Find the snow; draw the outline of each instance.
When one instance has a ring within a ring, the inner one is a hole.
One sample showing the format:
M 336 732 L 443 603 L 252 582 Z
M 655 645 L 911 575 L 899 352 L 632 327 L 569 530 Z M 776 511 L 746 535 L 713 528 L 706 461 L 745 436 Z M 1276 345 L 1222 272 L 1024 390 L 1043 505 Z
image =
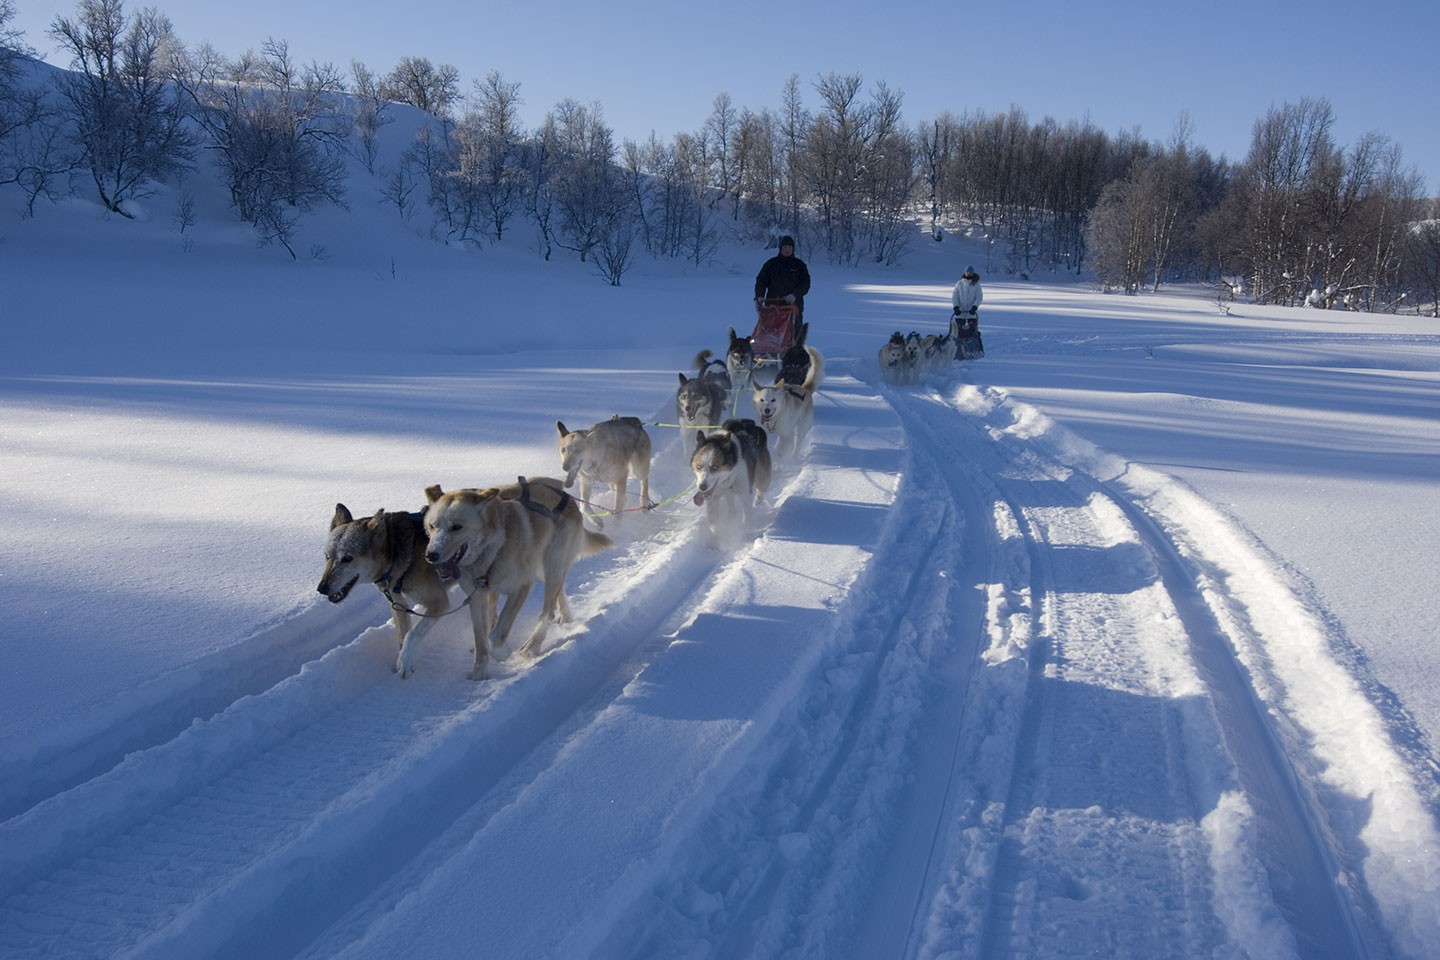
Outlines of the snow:
M 1234 305 L 1226 315 L 1203 289 L 1113 298 L 1067 278 L 1010 280 L 954 230 L 942 244 L 918 235 L 902 267 L 841 269 L 812 254 L 807 317 L 828 369 L 805 456 L 780 467 L 755 535 L 710 545 L 671 423 L 676 373 L 748 320 L 749 286 L 764 251 L 731 245 L 707 267 L 643 261 L 614 289 L 574 259 L 540 260 L 524 230 L 483 251 L 437 244 L 373 199 L 376 186 L 356 171 L 349 212 L 326 210 L 305 220 L 298 258 L 252 244 L 207 172 L 192 177 L 200 219 L 181 235 L 168 188 L 109 219 L 83 196 L 19 217 L 20 197 L 0 187 L 0 283 L 8 348 L 0 356 L 0 489 L 10 532 L 0 547 L 1 653 L 7 666 L 0 720 L 0 952 L 9 957 L 845 957 L 1431 957 L 1440 932 L 1438 596 L 1440 330 L 1422 318 Z M 392 674 L 395 640 L 379 593 L 359 588 L 339 607 L 316 594 L 325 531 L 337 500 L 357 511 L 419 508 L 424 486 L 483 486 L 558 472 L 555 420 L 582 426 L 617 413 L 644 418 L 655 443 L 655 512 L 609 519 L 617 547 L 578 563 L 568 584 L 577 621 L 552 632 L 544 657 L 472 683 L 464 624 L 442 623 L 407 681 Z M 883 384 L 874 354 L 892 330 L 943 329 L 953 277 L 970 261 L 985 275 L 985 358 L 903 388 Z

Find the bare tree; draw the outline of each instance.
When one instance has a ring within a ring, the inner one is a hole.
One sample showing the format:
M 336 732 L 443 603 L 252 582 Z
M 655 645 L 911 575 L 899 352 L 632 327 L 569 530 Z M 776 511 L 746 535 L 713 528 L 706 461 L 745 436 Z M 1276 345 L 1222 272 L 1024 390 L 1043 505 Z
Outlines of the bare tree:
M 150 193 L 154 182 L 190 168 L 195 143 L 183 126 L 184 112 L 165 80 L 175 45 L 170 21 L 151 7 L 127 18 L 121 0 L 79 0 L 76 19 L 56 17 L 49 32 L 70 55 L 74 73 L 60 80 L 60 89 L 80 152 L 76 165 L 89 171 L 100 199 L 108 210 L 128 216 L 121 204 Z
M 351 92 L 354 105 L 354 130 L 359 150 L 359 156 L 370 174 L 376 174 L 375 165 L 378 153 L 380 131 L 395 120 L 390 113 L 388 101 L 379 93 L 379 81 L 362 61 L 351 60 Z
M 912 229 L 912 205 L 916 184 L 916 143 L 903 125 L 901 111 L 902 95 L 881 82 L 876 85 L 870 106 L 870 132 L 862 159 L 860 178 L 866 225 L 864 256 L 878 263 L 894 264 L 907 248 Z
M 1428 303 L 1430 317 L 1440 318 L 1440 199 L 1431 199 L 1427 204 L 1429 209 L 1405 231 L 1404 259 L 1407 287 L 1417 293 L 1415 305 L 1418 314 L 1422 303 Z
M 1127 294 L 1134 294 L 1139 291 L 1148 273 L 1149 256 L 1152 250 L 1147 222 L 1153 217 L 1147 194 L 1147 180 L 1141 176 L 1111 183 L 1103 190 L 1099 201 L 1091 216 L 1089 244 L 1092 265 L 1096 278 L 1105 290 L 1118 289 Z
M 803 104 L 799 89 L 798 77 L 792 73 L 787 79 L 782 90 L 782 104 L 778 122 L 777 138 L 778 150 L 777 164 L 781 179 L 780 197 L 785 221 L 784 230 L 798 241 L 802 241 L 803 205 L 805 191 L 806 169 L 805 147 L 811 133 L 813 118 Z
M 715 189 L 714 204 L 718 204 L 733 193 L 738 196 L 738 178 L 735 166 L 734 140 L 739 122 L 739 115 L 729 94 L 722 92 L 715 97 L 712 112 L 704 126 L 705 139 L 711 146 L 707 159 L 709 170 L 709 182 Z
M 620 286 L 622 277 L 634 264 L 633 249 L 636 227 L 635 220 L 628 216 L 618 215 L 602 233 L 595 249 L 595 260 L 600 276 L 612 286 Z
M 627 198 L 615 166 L 612 131 L 605 125 L 599 104 L 583 105 L 566 98 L 547 116 L 542 126 L 541 139 L 546 143 L 548 156 L 553 163 L 551 185 L 557 210 L 560 216 L 559 245 L 577 252 L 583 263 L 604 234 L 613 227 L 620 211 L 625 208 Z
M 1307 99 L 1272 110 L 1254 125 L 1251 148 L 1243 174 L 1247 182 L 1247 208 L 1244 215 L 1246 254 L 1253 296 L 1261 303 L 1299 303 L 1307 294 L 1312 281 L 1306 269 L 1307 193 L 1322 169 L 1331 162 L 1335 147 L 1330 134 L 1334 116 L 1328 101 Z
M 813 122 L 805 149 L 806 188 L 813 202 L 826 248 L 833 262 L 851 263 L 856 253 L 857 235 L 863 202 L 861 182 L 862 168 L 869 140 L 873 132 L 873 113 L 858 99 L 863 78 L 856 74 L 842 75 L 832 73 L 816 79 L 815 88 L 824 106 Z
M 176 77 L 194 103 L 196 120 L 206 133 L 230 192 L 232 204 L 240 217 L 255 226 L 262 243 L 279 242 L 294 256 L 290 241 L 299 216 L 324 202 L 346 207 L 344 151 L 354 122 L 341 97 L 343 82 L 333 65 L 313 63 L 302 68 L 291 59 L 286 42 L 270 39 L 258 54 L 250 51 L 234 62 L 227 62 L 208 46 L 186 58 Z
M 63 120 L 47 102 L 41 90 L 22 83 L 20 68 L 22 61 L 35 55 L 23 41 L 23 32 L 10 27 L 16 11 L 11 0 L 0 0 L 0 184 L 18 184 L 23 191 L 26 201 L 25 215 L 33 215 L 34 202 L 40 196 L 59 196 L 54 184 L 72 168 L 64 153 Z
M 951 161 L 959 135 L 958 123 L 953 115 L 946 111 L 933 121 L 920 127 L 916 136 L 919 183 L 924 192 L 923 197 L 930 216 L 930 230 L 932 237 L 938 240 L 942 238 L 940 222 L 947 210 L 948 178 L 952 169 Z
M 426 57 L 406 56 L 384 78 L 379 88 L 380 94 L 388 99 L 412 105 L 441 119 L 448 119 L 452 106 L 459 98 L 459 70 L 450 64 L 434 64 Z
M 474 96 L 476 109 L 467 117 L 475 135 L 475 151 L 471 158 L 480 192 L 484 216 L 496 241 L 501 240 L 507 223 L 515 213 L 524 182 L 520 151 L 522 132 L 519 114 L 519 84 L 506 82 L 499 72 L 493 71 L 481 82 L 476 82 Z

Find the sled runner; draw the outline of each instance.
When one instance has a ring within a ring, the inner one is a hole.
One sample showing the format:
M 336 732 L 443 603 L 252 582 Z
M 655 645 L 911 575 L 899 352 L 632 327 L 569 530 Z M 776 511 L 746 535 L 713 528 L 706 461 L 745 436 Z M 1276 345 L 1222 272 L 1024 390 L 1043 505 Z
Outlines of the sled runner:
M 753 351 L 757 359 L 777 360 L 794 344 L 798 334 L 797 307 L 789 302 L 765 300 L 756 307 L 758 315 L 752 338 Z

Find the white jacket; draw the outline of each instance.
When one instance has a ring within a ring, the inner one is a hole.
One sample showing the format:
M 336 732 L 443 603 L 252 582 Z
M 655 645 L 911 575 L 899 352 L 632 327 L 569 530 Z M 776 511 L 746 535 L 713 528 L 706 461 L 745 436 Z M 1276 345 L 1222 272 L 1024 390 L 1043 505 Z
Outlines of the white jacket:
M 957 311 L 968 314 L 976 311 L 983 299 L 983 293 L 979 280 L 972 282 L 962 279 L 956 283 L 952 295 L 952 305 Z

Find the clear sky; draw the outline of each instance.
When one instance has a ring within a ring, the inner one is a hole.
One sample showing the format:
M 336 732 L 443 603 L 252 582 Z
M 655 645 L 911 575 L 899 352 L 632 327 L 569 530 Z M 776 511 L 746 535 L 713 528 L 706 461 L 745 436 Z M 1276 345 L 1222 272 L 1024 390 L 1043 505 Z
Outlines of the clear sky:
M 810 82 L 825 73 L 860 74 L 868 92 L 878 80 L 904 95 L 904 116 L 911 125 L 950 112 L 1025 110 L 1033 123 L 1049 115 L 1061 122 L 1088 119 L 1109 134 L 1136 128 L 1148 139 L 1169 140 L 1183 112 L 1191 117 L 1193 142 L 1238 162 L 1248 153 L 1253 124 L 1271 108 L 1306 97 L 1326 97 L 1334 107 L 1336 143 L 1347 147 L 1368 131 L 1382 132 L 1401 146 L 1406 163 L 1424 174 L 1430 192 L 1440 192 L 1440 52 L 1440 4 L 1432 0 L 1376 0 L 1367 4 L 1278 0 L 1215 0 L 1202 4 L 1152 0 L 1085 4 L 1052 0 L 978 5 L 958 0 L 837 0 L 825 3 L 643 3 L 632 0 L 440 0 L 319 2 L 315 0 L 153 0 L 188 46 L 207 41 L 229 56 L 273 38 L 286 40 L 297 61 L 329 61 L 344 69 L 356 58 L 382 74 L 407 54 L 458 67 L 464 91 L 493 69 L 520 86 L 523 121 L 533 128 L 561 98 L 599 103 L 618 141 L 696 130 L 710 114 L 716 94 L 727 92 L 737 108 L 778 109 L 785 79 L 797 74 L 808 107 L 819 105 Z M 15 27 L 26 32 L 25 41 L 64 66 L 45 30 L 57 15 L 74 15 L 74 3 L 18 0 Z

